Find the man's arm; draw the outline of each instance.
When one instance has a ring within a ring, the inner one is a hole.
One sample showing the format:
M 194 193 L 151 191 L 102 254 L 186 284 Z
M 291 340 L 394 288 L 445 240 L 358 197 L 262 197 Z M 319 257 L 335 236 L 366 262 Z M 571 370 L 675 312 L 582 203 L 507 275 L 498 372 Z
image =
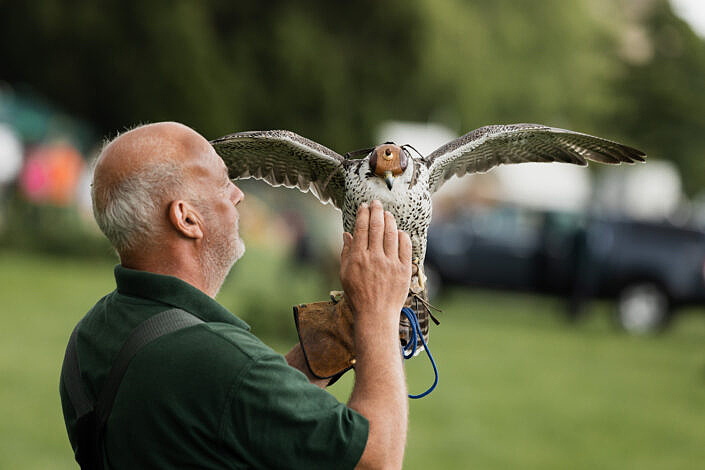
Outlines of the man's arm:
M 367 443 L 357 468 L 401 468 L 406 440 L 408 415 L 406 386 L 398 333 L 400 312 L 407 296 L 411 274 L 411 243 L 408 235 L 397 230 L 396 222 L 391 214 L 383 211 L 382 205 L 374 200 L 369 208 L 363 204 L 358 212 L 354 236 L 344 233 L 344 244 L 341 260 L 341 280 L 346 297 L 351 304 L 355 313 L 355 326 L 354 333 L 356 355 L 355 384 L 347 405 L 369 419 L 369 433 Z

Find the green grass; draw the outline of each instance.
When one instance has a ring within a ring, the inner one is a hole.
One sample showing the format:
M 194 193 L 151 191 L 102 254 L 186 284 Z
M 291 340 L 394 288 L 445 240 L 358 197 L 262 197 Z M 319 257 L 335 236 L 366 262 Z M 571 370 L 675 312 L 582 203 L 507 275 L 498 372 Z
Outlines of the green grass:
M 628 337 L 614 330 L 609 320 L 609 304 L 598 304 L 590 316 L 577 325 L 567 325 L 560 315 L 560 301 L 527 295 L 455 291 L 436 301 L 445 313 L 439 314 L 442 324 L 432 330 L 430 346 L 441 371 L 438 389 L 425 399 L 410 401 L 410 423 L 405 469 L 521 468 L 526 469 L 602 468 L 681 469 L 698 468 L 705 460 L 705 312 L 694 309 L 681 314 L 667 333 L 650 337 Z M 73 325 L 98 298 L 113 288 L 112 263 L 105 261 L 73 261 L 0 252 L 0 469 L 75 469 L 62 420 L 58 394 L 58 377 L 65 344 Z M 271 274 L 244 276 L 236 271 L 222 291 L 222 301 L 233 308 L 256 305 L 256 301 L 244 298 L 257 279 L 271 279 Z M 410 391 L 418 393 L 432 383 L 432 372 L 425 356 L 419 356 L 406 365 Z M 325 297 L 325 292 L 309 299 L 314 286 L 306 284 L 285 295 L 301 295 L 307 298 L 283 298 L 281 319 L 294 333 L 289 304 Z M 351 373 L 331 390 L 344 401 L 353 385 Z M 258 269 L 258 264 L 244 264 L 237 269 L 244 271 Z M 281 339 L 277 341 L 279 351 L 286 349 Z M 243 261 L 262 254 L 250 253 Z

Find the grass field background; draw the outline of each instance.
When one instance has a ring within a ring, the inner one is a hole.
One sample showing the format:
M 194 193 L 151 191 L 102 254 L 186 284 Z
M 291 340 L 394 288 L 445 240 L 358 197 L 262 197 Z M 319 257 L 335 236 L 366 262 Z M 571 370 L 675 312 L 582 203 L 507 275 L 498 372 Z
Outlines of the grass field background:
M 696 309 L 683 312 L 668 332 L 654 337 L 629 337 L 614 330 L 609 319 L 610 304 L 597 304 L 589 316 L 577 325 L 568 325 L 562 320 L 560 300 L 526 295 L 455 290 L 436 301 L 443 309 L 440 327 L 432 329 L 430 346 L 440 369 L 440 382 L 436 391 L 424 399 L 410 401 L 410 426 L 404 469 L 520 468 L 525 469 L 693 469 L 705 466 L 705 311 Z M 98 298 L 113 289 L 112 263 L 105 261 L 76 261 L 0 252 L 0 469 L 76 469 L 63 425 L 58 394 L 58 378 L 66 341 L 74 324 Z M 247 305 L 251 317 L 257 299 L 250 299 L 258 276 L 241 274 L 249 265 L 238 265 L 223 289 L 222 300 L 237 312 L 237 305 Z M 425 356 L 419 356 L 406 365 L 410 391 L 417 393 L 427 388 L 434 376 Z M 314 298 L 282 298 L 281 322 L 294 334 L 289 305 Z M 342 400 L 346 399 L 352 385 L 351 373 L 331 389 Z M 273 346 L 283 352 L 289 345 L 278 339 Z

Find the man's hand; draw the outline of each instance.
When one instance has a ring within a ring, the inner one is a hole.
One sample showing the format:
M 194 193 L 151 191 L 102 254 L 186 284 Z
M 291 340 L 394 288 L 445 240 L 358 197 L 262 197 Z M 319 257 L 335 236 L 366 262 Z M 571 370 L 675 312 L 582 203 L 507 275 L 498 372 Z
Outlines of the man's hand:
M 341 257 L 341 271 L 340 275 L 343 289 L 356 314 L 356 321 L 390 322 L 397 328 L 399 320 L 399 313 L 407 297 L 411 275 L 411 243 L 408 235 L 397 230 L 396 222 L 391 213 L 382 210 L 382 204 L 374 200 L 369 208 L 364 204 L 359 207 L 354 233 L 354 237 L 347 232 L 343 234 L 344 245 Z
M 373 201 L 369 207 L 363 204 L 358 211 L 354 235 L 344 233 L 344 246 L 341 258 L 341 280 L 347 300 L 353 308 L 355 316 L 354 331 L 356 357 L 355 374 L 355 383 L 348 405 L 368 419 L 370 428 L 366 446 L 357 467 L 361 469 L 401 468 L 406 438 L 408 415 L 405 377 L 403 372 L 399 336 L 400 311 L 407 297 L 411 274 L 411 243 L 408 235 L 397 230 L 396 223 L 392 215 L 383 211 L 380 201 Z

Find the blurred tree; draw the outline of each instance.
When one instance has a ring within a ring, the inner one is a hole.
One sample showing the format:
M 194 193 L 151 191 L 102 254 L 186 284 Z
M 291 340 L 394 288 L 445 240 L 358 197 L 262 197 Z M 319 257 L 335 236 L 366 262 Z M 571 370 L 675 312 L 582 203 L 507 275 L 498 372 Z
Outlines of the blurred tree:
M 674 14 L 668 0 L 656 0 L 648 2 L 629 0 L 626 4 L 632 6 L 637 26 L 624 32 L 624 39 L 632 49 L 624 49 L 623 57 L 625 64 L 624 72 L 615 83 L 617 94 L 621 97 L 620 106 L 616 108 L 613 123 L 629 140 L 652 156 L 674 161 L 681 171 L 686 192 L 692 195 L 705 188 L 705 71 L 705 41 L 696 35 L 686 23 Z
M 240 101 L 233 104 L 242 108 L 246 128 L 281 128 L 293 130 L 343 152 L 370 144 L 376 125 L 380 122 L 400 115 L 408 115 L 413 106 L 409 99 L 410 88 L 407 76 L 418 74 L 420 46 L 417 34 L 421 20 L 414 2 L 395 0 L 383 2 L 371 0 L 352 2 L 330 2 L 309 0 L 295 3 L 285 1 L 247 2 L 243 5 L 225 1 L 217 4 L 213 16 L 223 56 L 244 83 Z M 226 131 L 238 128 L 231 126 Z
M 612 48 L 613 38 L 594 10 L 587 8 L 595 2 L 550 0 L 540 2 L 496 0 L 466 2 L 461 0 L 425 0 L 424 11 L 429 23 L 423 69 L 426 76 L 422 81 L 432 87 L 430 108 L 433 119 L 443 121 L 461 133 L 488 123 L 539 122 L 594 132 L 604 131 L 599 124 L 612 110 L 613 95 L 607 85 L 614 75 L 615 64 L 611 56 L 603 52 Z
M 4 58 L 0 78 L 14 84 L 25 83 L 66 109 L 91 121 L 106 135 L 140 122 L 173 119 L 189 124 L 210 138 L 242 129 L 284 128 L 293 130 L 342 152 L 372 144 L 377 124 L 389 119 L 443 122 L 461 134 L 484 124 L 507 122 L 540 122 L 621 139 L 652 154 L 676 160 L 684 171 L 687 189 L 694 191 L 705 177 L 698 154 L 705 138 L 702 81 L 705 70 L 705 43 L 672 13 L 668 0 L 548 0 L 540 2 L 500 0 L 437 0 L 330 2 L 321 0 L 250 2 L 174 0 L 93 2 L 89 1 L 0 0 L 0 55 Z
M 73 112 L 85 116 L 108 134 L 139 122 L 170 119 L 185 122 L 210 137 L 245 128 L 289 128 L 345 151 L 367 143 L 376 124 L 410 108 L 404 75 L 417 73 L 419 49 L 414 33 L 418 19 L 412 2 L 394 1 L 332 2 L 312 1 L 296 2 L 162 1 L 52 2 L 29 0 L 25 2 L 3 2 L 0 7 L 0 54 L 4 59 L 3 80 L 28 83 Z
M 70 111 L 88 118 L 107 135 L 139 122 L 172 119 L 184 121 L 206 132 L 220 123 L 239 122 L 238 107 L 232 106 L 233 94 L 237 88 L 237 77 L 228 76 L 226 65 L 218 55 L 218 42 L 212 31 L 207 4 L 186 1 L 168 2 L 95 2 L 79 0 L 73 2 L 30 0 L 26 2 L 3 2 L 0 18 L 0 50 L 5 63 L 3 78 L 11 82 L 25 82 L 44 93 Z

